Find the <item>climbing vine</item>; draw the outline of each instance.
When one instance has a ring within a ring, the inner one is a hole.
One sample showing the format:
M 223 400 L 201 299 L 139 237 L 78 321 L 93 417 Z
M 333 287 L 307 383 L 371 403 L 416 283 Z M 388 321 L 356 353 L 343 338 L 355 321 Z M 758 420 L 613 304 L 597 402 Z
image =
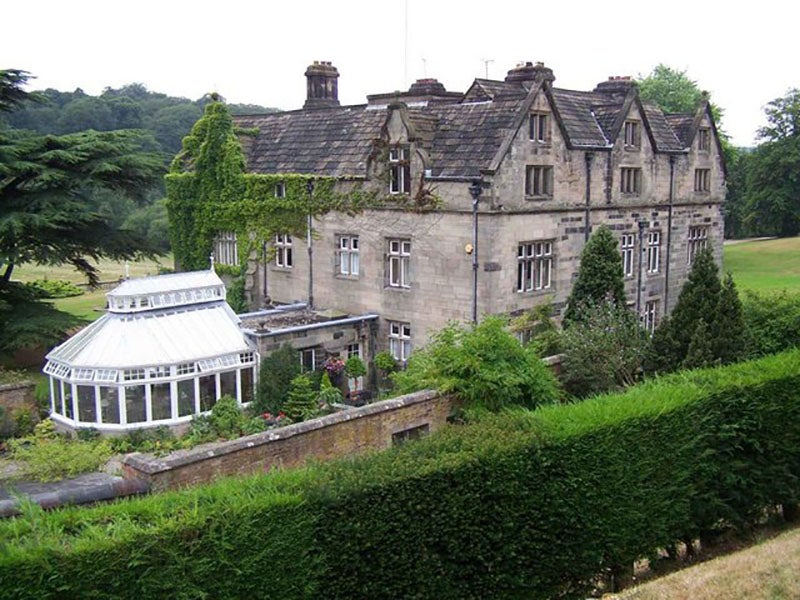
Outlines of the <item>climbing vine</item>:
M 308 216 L 317 217 L 332 211 L 355 215 L 370 207 L 393 205 L 403 210 L 432 210 L 439 206 L 438 198 L 420 182 L 420 191 L 414 196 L 387 196 L 375 189 L 365 189 L 362 181 L 349 182 L 349 191 L 338 191 L 336 178 L 295 174 L 259 174 L 245 173 L 245 160 L 238 137 L 257 134 L 252 130 L 236 130 L 226 107 L 221 101 L 206 106 L 204 115 L 184 140 L 182 150 L 174 160 L 166 180 L 172 246 L 177 265 L 184 270 L 198 270 L 207 268 L 215 236 L 221 231 L 236 232 L 240 266 L 244 265 L 250 256 L 278 234 L 305 234 Z

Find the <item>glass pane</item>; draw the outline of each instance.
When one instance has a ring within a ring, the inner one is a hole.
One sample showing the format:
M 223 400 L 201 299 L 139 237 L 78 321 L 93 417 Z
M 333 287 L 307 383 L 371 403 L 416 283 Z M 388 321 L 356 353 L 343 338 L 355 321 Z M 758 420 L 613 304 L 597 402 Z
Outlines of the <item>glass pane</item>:
M 170 383 L 159 383 L 151 385 L 152 416 L 153 420 L 163 420 L 172 418 L 171 411 L 171 404 Z
M 125 402 L 127 422 L 130 423 L 146 422 L 145 389 L 145 385 L 137 385 L 135 386 L 127 386 L 124 388 L 125 392 Z
M 351 256 L 351 275 L 358 275 L 359 271 L 359 254 L 354 252 Z
M 195 398 L 194 379 L 177 381 L 178 395 L 178 416 L 181 417 L 194 414 L 195 410 Z
M 120 424 L 119 402 L 118 400 L 119 396 L 117 387 L 100 387 L 100 397 L 102 422 L 105 423 Z
M 216 402 L 217 398 L 215 375 L 211 375 L 207 376 L 199 377 L 200 393 L 200 408 L 202 412 L 210 410 Z
M 254 368 L 246 368 L 241 370 L 242 403 L 251 402 L 254 398 Z
M 95 401 L 94 386 L 77 385 L 77 389 L 78 401 L 79 421 L 89 423 L 96 422 L 97 419 Z
M 64 415 L 63 400 L 61 384 L 61 381 L 57 379 L 51 378 L 53 388 L 54 400 L 55 412 Z
M 74 418 L 73 412 L 72 395 L 72 387 L 70 383 L 63 383 L 63 396 L 65 411 L 64 413 L 67 418 L 72 419 Z
M 220 373 L 220 385 L 221 389 L 220 396 L 229 396 L 235 399 L 237 398 L 236 383 L 236 371 L 230 371 L 226 372 Z

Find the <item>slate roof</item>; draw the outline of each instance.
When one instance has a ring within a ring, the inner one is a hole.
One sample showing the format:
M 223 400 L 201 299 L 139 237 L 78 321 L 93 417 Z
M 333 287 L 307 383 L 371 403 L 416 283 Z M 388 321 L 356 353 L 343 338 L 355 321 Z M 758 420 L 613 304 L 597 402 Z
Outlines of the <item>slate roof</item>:
M 670 114 L 666 114 L 665 119 L 675 133 L 683 148 L 688 148 L 691 144 L 691 140 L 694 124 L 694 115 L 688 114 L 683 114 L 674 113 Z
M 680 152 L 688 145 L 682 143 L 669 123 L 661 109 L 654 105 L 650 104 L 643 104 L 644 112 L 650 126 L 651 131 L 656 144 L 656 150 L 663 152 Z
M 299 173 L 362 178 L 367 175 L 367 165 L 388 116 L 386 107 L 359 105 L 353 106 L 309 109 L 253 116 L 235 116 L 234 120 L 238 126 L 259 129 L 255 139 L 244 135 L 243 142 L 250 172 L 258 173 Z M 488 168 L 517 123 L 527 98 L 529 82 L 508 82 L 476 79 L 460 102 L 428 104 L 407 109 L 408 118 L 420 146 L 428 152 L 432 174 L 437 177 L 468 178 L 479 176 L 482 169 Z M 571 148 L 609 148 L 619 132 L 614 130 L 625 104 L 619 96 L 598 91 L 588 92 L 553 88 L 549 91 Z M 681 152 L 689 145 L 683 139 L 691 127 L 693 115 L 665 115 L 654 105 L 642 105 L 658 152 Z
M 606 98 L 598 98 L 594 93 L 568 90 L 553 88 L 553 98 L 570 142 L 573 146 L 594 147 L 607 147 L 609 143 L 605 125 L 608 119 L 605 113 L 601 111 L 601 118 L 597 119 L 593 113 L 593 108 Z M 609 128 L 612 124 L 621 105 L 610 114 Z
M 373 140 L 380 138 L 380 130 L 386 119 L 386 110 L 372 110 L 363 105 L 355 106 L 302 110 L 253 116 L 234 116 L 236 125 L 247 128 L 257 128 L 259 132 L 254 140 L 243 140 L 249 171 L 257 173 L 286 173 L 317 174 L 338 177 L 365 176 L 367 160 L 373 148 Z

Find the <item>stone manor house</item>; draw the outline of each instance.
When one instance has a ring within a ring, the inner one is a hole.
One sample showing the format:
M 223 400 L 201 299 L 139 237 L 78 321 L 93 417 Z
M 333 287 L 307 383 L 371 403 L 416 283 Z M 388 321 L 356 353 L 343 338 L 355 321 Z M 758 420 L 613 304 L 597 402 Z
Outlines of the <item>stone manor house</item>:
M 709 245 L 721 261 L 725 175 L 719 139 L 707 100 L 692 114 L 667 114 L 640 99 L 636 85 L 629 77 L 611 77 L 588 92 L 556 88 L 553 71 L 542 64 L 524 63 L 510 70 L 503 81 L 476 79 L 464 93 L 448 91 L 435 79 L 418 80 L 406 91 L 368 96 L 366 105 L 339 106 L 337 69 L 328 62 L 316 62 L 306 70 L 308 96 L 303 109 L 264 115 L 235 117 L 236 124 L 259 132 L 242 140 L 250 173 L 334 176 L 343 192 L 358 184 L 386 195 L 382 206 L 354 216 L 332 213 L 313 221 L 313 253 L 307 251 L 307 239 L 287 232 L 274 238 L 272 251 L 247 265 L 247 293 L 254 306 L 307 301 L 312 293 L 314 305 L 347 313 L 378 315 L 373 327 L 374 351 L 388 349 L 400 362 L 450 320 L 466 321 L 485 314 L 520 314 L 546 301 L 562 311 L 578 268 L 580 255 L 593 227 L 606 223 L 618 237 L 629 301 L 649 330 L 673 307 L 696 252 Z M 235 235 L 221 231 L 214 250 L 219 263 L 235 260 Z

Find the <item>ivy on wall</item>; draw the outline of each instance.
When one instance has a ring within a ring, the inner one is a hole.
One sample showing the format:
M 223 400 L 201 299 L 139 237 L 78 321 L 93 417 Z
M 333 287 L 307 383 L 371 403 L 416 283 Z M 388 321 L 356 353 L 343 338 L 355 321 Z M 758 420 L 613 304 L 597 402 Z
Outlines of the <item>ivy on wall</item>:
M 317 217 L 332 211 L 355 215 L 370 207 L 393 206 L 403 210 L 423 211 L 438 208 L 440 204 L 437 197 L 420 182 L 420 192 L 414 196 L 389 196 L 375 189 L 365 189 L 363 181 L 351 181 L 348 192 L 337 190 L 337 178 L 302 174 L 259 174 L 245 173 L 245 161 L 238 136 L 255 135 L 254 130 L 237 130 L 225 105 L 221 101 L 206 105 L 204 114 L 183 142 L 183 149 L 175 158 L 166 177 L 167 202 L 173 252 L 179 270 L 199 270 L 208 268 L 215 236 L 221 231 L 236 232 L 240 266 L 244 265 L 250 256 L 278 234 L 304 235 L 308 216 Z M 281 198 L 275 193 L 279 185 L 283 191 Z

